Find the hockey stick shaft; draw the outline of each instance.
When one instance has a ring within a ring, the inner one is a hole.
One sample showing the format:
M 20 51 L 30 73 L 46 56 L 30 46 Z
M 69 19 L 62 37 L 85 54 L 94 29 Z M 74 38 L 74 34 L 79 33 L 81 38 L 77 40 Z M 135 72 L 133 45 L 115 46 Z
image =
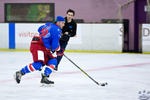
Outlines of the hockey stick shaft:
M 79 71 L 81 71 L 87 76 L 95 83 L 98 85 L 101 85 L 90 76 L 82 69 L 70 59 L 64 54 L 65 58 L 66 58 L 79 69 L 81 70 Z

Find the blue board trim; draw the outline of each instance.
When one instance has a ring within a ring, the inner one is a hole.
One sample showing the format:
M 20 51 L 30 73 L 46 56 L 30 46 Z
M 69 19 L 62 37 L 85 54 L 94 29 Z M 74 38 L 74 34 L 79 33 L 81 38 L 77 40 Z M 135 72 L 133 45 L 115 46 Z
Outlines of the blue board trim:
M 9 49 L 15 49 L 15 23 L 9 23 Z

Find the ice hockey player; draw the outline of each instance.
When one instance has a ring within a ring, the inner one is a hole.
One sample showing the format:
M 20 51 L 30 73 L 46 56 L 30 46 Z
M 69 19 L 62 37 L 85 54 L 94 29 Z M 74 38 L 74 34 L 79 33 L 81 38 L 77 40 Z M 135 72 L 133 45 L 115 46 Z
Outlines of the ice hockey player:
M 57 64 L 57 61 L 56 56 L 57 58 L 56 51 L 58 51 L 60 49 L 59 42 L 60 36 L 61 38 L 62 33 L 61 29 L 63 28 L 65 21 L 65 19 L 61 16 L 57 16 L 55 22 L 56 23 L 47 23 L 44 25 L 40 26 L 38 30 L 39 34 L 39 36 L 34 36 L 32 39 L 30 49 L 31 54 L 32 52 L 33 59 L 33 63 L 29 64 L 24 67 L 19 71 L 16 72 L 14 76 L 17 83 L 19 84 L 21 80 L 21 77 L 28 73 L 29 73 L 33 72 L 37 70 L 41 71 L 42 78 L 41 79 L 41 83 L 44 84 L 54 84 L 54 82 L 49 80 L 48 78 L 49 76 L 52 72 Z

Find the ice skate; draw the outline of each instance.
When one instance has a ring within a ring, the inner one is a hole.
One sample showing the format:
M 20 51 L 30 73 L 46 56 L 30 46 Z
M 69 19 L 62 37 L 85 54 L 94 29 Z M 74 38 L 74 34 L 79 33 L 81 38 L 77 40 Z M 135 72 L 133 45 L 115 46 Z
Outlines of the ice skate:
M 14 75 L 14 77 L 17 83 L 19 84 L 21 80 L 21 78 L 23 74 L 21 71 L 17 71 Z
M 42 77 L 41 82 L 42 86 L 53 86 L 54 82 L 49 80 L 48 81 L 48 76 L 46 76 L 42 75 Z
M 54 73 L 58 71 L 59 70 L 55 67 L 53 71 Z

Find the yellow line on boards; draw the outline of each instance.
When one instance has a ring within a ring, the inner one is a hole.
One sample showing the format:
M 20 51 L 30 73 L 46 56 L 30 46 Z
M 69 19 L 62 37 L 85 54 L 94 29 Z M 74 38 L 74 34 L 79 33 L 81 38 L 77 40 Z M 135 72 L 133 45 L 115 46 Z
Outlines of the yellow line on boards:
M 123 52 L 115 51 L 87 51 L 73 50 L 66 50 L 65 52 L 79 53 L 121 53 Z M 18 52 L 31 51 L 28 49 L 0 49 L 0 51 L 20 51 Z
M 120 51 L 88 51 L 74 50 L 67 50 L 64 52 L 77 53 L 108 53 L 121 54 L 150 54 L 150 52 L 136 53 L 124 53 Z M 31 50 L 27 49 L 0 49 L 0 51 L 11 51 L 24 52 L 28 52 Z

